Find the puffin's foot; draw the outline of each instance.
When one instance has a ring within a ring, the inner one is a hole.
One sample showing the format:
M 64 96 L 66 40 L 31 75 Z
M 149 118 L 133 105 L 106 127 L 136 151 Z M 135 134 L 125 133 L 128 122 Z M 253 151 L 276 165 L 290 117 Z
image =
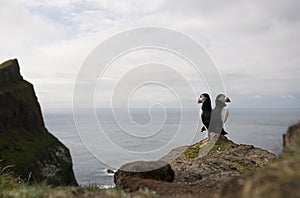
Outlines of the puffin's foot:
M 207 138 L 203 140 L 202 139 L 202 143 L 205 143 L 209 141 L 210 139 L 209 135 L 208 138 Z
M 210 134 L 208 134 L 208 137 L 201 142 L 205 143 L 211 140 L 212 139 L 214 139 L 217 135 L 214 133 Z
M 216 136 L 216 134 L 214 132 L 213 134 L 209 136 L 212 138 L 215 138 Z

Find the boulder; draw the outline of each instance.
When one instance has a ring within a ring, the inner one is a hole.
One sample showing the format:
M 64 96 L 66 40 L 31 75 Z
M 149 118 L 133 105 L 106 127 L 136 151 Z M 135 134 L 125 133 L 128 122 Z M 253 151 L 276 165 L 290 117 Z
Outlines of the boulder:
M 15 59 L 6 62 L 0 65 L 0 167 L 13 166 L 9 171 L 13 172 L 22 178 L 26 181 L 34 183 L 45 182 L 52 185 L 77 185 L 72 168 L 72 161 L 68 148 L 64 145 L 45 128 L 41 112 L 40 106 L 34 91 L 33 85 L 23 79 L 19 71 L 19 62 Z
M 169 164 L 163 161 L 135 161 L 137 162 L 132 162 L 124 165 L 115 173 L 114 177 L 114 181 L 117 187 L 123 188 L 124 189 L 128 189 L 132 191 L 139 190 L 137 189 L 141 188 L 145 186 L 141 186 L 137 183 L 142 182 L 143 182 L 144 179 L 160 181 L 171 182 L 174 180 L 174 172 Z

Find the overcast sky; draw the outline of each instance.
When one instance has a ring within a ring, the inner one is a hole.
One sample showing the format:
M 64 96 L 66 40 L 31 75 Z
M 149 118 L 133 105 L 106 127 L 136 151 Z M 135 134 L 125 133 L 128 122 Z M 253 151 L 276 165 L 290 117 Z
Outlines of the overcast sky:
M 120 32 L 134 28 L 153 26 L 167 28 L 184 33 L 196 41 L 208 52 L 218 68 L 223 79 L 226 93 L 231 97 L 233 107 L 300 107 L 300 88 L 299 84 L 300 66 L 300 1 L 296 0 L 189 0 L 185 1 L 173 0 L 153 0 L 149 1 L 133 0 L 120 1 L 108 0 L 55 0 L 51 1 L 31 0 L 0 0 L 0 62 L 13 58 L 18 58 L 21 68 L 22 75 L 29 81 L 34 84 L 39 100 L 44 111 L 49 111 L 63 107 L 72 108 L 73 85 L 80 67 L 89 53 L 103 41 Z M 151 87 L 144 86 L 134 100 L 138 103 L 147 102 L 152 98 L 160 98 L 156 103 L 171 102 L 174 95 L 166 92 L 163 87 Z M 107 79 L 118 81 L 118 77 L 113 75 L 123 72 L 115 69 L 111 75 L 107 74 Z M 197 95 L 207 90 L 200 85 L 195 90 Z M 112 84 L 103 89 L 101 93 L 105 93 L 111 89 Z M 165 76 L 165 80 L 176 82 L 172 77 Z

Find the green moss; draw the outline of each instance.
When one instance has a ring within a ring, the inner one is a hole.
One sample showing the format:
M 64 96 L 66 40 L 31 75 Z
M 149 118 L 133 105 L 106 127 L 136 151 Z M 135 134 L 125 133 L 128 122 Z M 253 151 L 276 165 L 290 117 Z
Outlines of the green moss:
M 205 140 L 203 140 L 201 141 L 196 143 L 188 147 L 183 154 L 183 159 L 187 161 L 195 158 L 199 156 L 199 152 L 200 148 L 204 143 Z
M 222 153 L 220 152 L 225 152 L 229 149 L 237 145 L 235 144 L 230 140 L 229 140 L 225 137 L 224 136 L 220 136 L 216 142 L 215 143 L 211 150 L 210 149 L 209 153 L 213 153 L 217 152 Z
M 188 147 L 183 154 L 183 159 L 187 161 L 203 155 L 210 154 L 217 152 L 224 152 L 235 145 L 232 141 L 227 139 L 226 137 L 220 136 L 216 142 L 213 138 L 209 141 L 207 141 L 207 139 L 202 140 Z

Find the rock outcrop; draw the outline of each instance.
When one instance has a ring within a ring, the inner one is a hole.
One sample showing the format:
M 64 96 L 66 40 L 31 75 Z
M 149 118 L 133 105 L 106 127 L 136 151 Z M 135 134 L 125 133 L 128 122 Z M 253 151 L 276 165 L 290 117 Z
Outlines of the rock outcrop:
M 280 158 L 276 161 L 272 163 L 268 166 L 254 174 L 250 175 L 243 176 L 232 180 L 226 183 L 220 193 L 217 197 L 227 198 L 259 198 L 270 197 L 275 198 L 296 197 L 300 197 L 300 138 L 300 122 L 293 126 L 289 127 L 288 131 L 284 134 L 283 139 L 283 152 Z
M 277 156 L 265 150 L 255 147 L 251 145 L 237 144 L 223 136 L 220 136 L 216 142 L 203 140 L 187 148 L 181 156 L 171 162 L 171 166 L 175 173 L 175 181 L 180 182 L 206 182 L 206 187 L 210 182 L 213 188 L 219 188 L 222 181 L 231 177 L 236 177 L 242 174 L 256 171 L 262 168 Z M 211 149 L 206 153 L 201 155 L 201 152 L 206 150 L 206 148 Z M 209 144 L 214 144 L 213 146 Z M 167 157 L 166 155 L 163 159 Z
M 275 159 L 275 155 L 265 150 L 250 145 L 236 144 L 222 135 L 217 141 L 207 141 L 207 139 L 201 141 L 193 145 L 186 147 L 181 147 L 173 150 L 167 155 L 159 160 L 165 163 L 170 163 L 172 169 L 175 173 L 175 178 L 173 183 L 159 181 L 152 176 L 145 179 L 134 177 L 128 174 L 126 176 L 126 183 L 120 180 L 118 184 L 116 181 L 117 186 L 134 191 L 146 187 L 164 196 L 172 196 L 181 197 L 185 196 L 192 197 L 211 197 L 216 194 L 221 189 L 224 182 L 231 178 L 236 178 L 243 174 L 247 174 L 258 171 L 271 161 Z M 131 183 L 135 183 L 135 185 L 127 185 L 129 180 Z M 115 182 L 118 177 L 117 174 L 115 177 Z
M 283 135 L 283 150 L 282 155 L 299 154 L 300 154 L 300 122 L 297 124 L 289 127 L 288 131 Z
M 56 185 L 77 185 L 72 168 L 72 161 L 69 151 L 60 141 L 47 131 L 44 125 L 40 107 L 32 84 L 24 80 L 19 71 L 18 61 L 15 59 L 6 62 L 0 65 L 0 167 L 4 167 L 10 165 L 14 166 L 10 170 L 27 181 L 32 182 L 38 182 L 45 181 L 49 184 Z

